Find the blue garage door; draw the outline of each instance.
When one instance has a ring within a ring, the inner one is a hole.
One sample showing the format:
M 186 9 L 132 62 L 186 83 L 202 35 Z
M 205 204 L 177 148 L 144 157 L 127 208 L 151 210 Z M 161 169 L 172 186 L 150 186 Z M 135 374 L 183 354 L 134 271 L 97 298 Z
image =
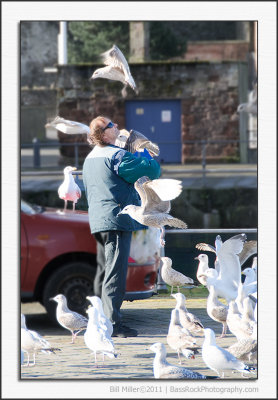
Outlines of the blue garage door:
M 181 105 L 179 100 L 161 100 L 157 101 L 127 101 L 125 106 L 126 116 L 126 130 L 134 129 L 145 135 L 149 139 L 159 145 L 160 149 L 160 156 L 157 158 L 160 163 L 181 163 Z

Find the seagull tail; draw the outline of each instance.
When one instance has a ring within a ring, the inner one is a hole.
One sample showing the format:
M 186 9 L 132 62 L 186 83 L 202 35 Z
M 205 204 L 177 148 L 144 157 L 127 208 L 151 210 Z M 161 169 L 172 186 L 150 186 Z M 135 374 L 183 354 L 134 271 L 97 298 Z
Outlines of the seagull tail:
M 178 228 L 185 229 L 189 226 L 184 222 L 181 220 L 177 218 L 175 218 L 173 217 L 172 219 L 168 220 L 167 225 Z
M 52 348 L 45 348 L 40 350 L 44 353 L 49 353 L 47 354 L 53 353 L 54 355 L 56 351 L 61 351 L 61 350 L 60 348 L 56 348 L 50 347 Z

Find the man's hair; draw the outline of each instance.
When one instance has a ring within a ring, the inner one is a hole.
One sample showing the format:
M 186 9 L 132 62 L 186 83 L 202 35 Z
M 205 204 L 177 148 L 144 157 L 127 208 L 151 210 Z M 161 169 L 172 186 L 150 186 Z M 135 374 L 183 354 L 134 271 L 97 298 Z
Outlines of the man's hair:
M 88 140 L 89 144 L 93 145 L 106 146 L 107 144 L 103 139 L 103 128 L 106 124 L 106 120 L 110 118 L 103 116 L 99 116 L 97 117 L 91 121 L 90 126 L 90 133 L 88 136 Z

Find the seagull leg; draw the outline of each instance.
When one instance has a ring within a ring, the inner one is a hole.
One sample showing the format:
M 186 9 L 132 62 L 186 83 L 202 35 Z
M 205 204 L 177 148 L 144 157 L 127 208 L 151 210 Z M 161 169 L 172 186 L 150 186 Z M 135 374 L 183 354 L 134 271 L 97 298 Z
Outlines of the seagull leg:
M 164 227 L 160 227 L 161 234 L 160 235 L 160 242 L 162 247 L 166 246 L 165 245 L 165 240 L 163 239 L 165 232 L 165 231 Z
M 67 200 L 64 200 L 64 212 L 66 210 L 67 206 Z
M 22 365 L 24 367 L 28 367 L 29 365 L 29 361 L 30 357 L 29 359 L 29 353 L 27 353 L 27 363 Z
M 30 364 L 30 366 L 34 366 L 35 364 L 35 351 L 33 354 L 33 364 Z
M 182 363 L 180 356 L 180 353 L 178 349 L 177 353 L 178 353 L 179 364 L 183 364 Z
M 73 202 L 73 211 L 75 211 L 75 202 Z
M 227 329 L 227 325 L 224 321 L 223 325 L 222 332 L 220 336 L 220 338 L 221 338 L 225 337 Z

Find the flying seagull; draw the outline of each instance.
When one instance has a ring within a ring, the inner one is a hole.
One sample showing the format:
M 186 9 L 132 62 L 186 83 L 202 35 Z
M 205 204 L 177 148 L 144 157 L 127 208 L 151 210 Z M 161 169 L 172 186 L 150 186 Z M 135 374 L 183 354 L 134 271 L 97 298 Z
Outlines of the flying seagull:
M 152 153 L 153 155 L 157 156 L 161 153 L 160 152 L 158 145 L 152 142 L 140 132 L 134 130 L 130 130 L 130 132 L 125 129 L 121 129 L 120 132 L 119 136 L 117 138 L 116 145 L 124 148 L 128 151 L 132 153 L 138 152 L 142 152 L 146 149 Z M 123 145 L 120 145 L 119 142 L 123 143 Z
M 90 79 L 105 78 L 105 79 L 114 80 L 122 82 L 124 86 L 121 92 L 124 98 L 127 94 L 127 87 L 130 86 L 137 94 L 139 93 L 134 80 L 130 72 L 129 66 L 126 59 L 123 54 L 118 47 L 114 44 L 112 48 L 105 52 L 101 54 L 102 61 L 107 66 L 95 70 L 93 74 Z
M 138 179 L 135 183 L 135 187 L 141 199 L 141 206 L 128 205 L 117 215 L 127 214 L 141 224 L 148 226 L 152 226 L 160 229 L 161 233 L 160 237 L 161 245 L 165 247 L 164 235 L 165 231 L 164 226 L 166 225 L 178 228 L 185 229 L 187 228 L 187 224 L 180 219 L 172 217 L 169 213 L 171 206 L 170 201 L 178 196 L 182 190 L 181 181 L 174 179 L 159 179 L 151 180 L 145 176 Z
M 69 201 L 73 202 L 73 210 L 75 210 L 75 205 L 81 196 L 81 190 L 75 181 L 71 172 L 76 170 L 76 167 L 75 167 L 68 166 L 64 168 L 64 179 L 63 183 L 59 186 L 58 191 L 59 198 L 64 200 L 64 211 L 66 210 L 67 206 L 67 202 Z

